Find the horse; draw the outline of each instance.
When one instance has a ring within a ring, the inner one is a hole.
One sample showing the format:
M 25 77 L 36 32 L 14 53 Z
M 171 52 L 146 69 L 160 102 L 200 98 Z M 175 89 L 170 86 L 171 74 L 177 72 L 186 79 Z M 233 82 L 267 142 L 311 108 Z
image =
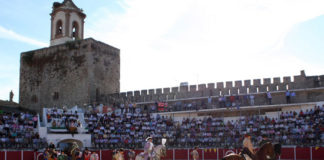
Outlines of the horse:
M 274 146 L 269 142 L 267 143 L 266 143 L 256 152 L 255 157 L 251 160 L 275 160 L 277 155 L 280 155 L 281 153 L 281 145 L 279 144 L 275 144 Z M 245 160 L 250 159 L 252 158 L 247 158 L 245 154 L 241 155 L 242 154 L 231 154 L 224 156 L 222 160 Z
M 155 147 L 154 146 L 153 153 L 153 160 L 161 160 L 161 157 L 165 157 L 166 155 L 166 149 L 165 145 L 159 145 Z M 144 160 L 144 152 L 142 152 L 136 156 L 135 160 Z

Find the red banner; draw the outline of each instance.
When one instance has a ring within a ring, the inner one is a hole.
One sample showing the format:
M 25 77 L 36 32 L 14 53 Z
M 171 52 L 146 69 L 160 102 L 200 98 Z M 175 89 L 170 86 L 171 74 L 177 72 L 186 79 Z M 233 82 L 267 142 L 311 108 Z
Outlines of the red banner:
M 167 103 L 163 103 L 162 102 L 158 103 L 158 111 L 162 111 L 166 110 L 167 106 Z

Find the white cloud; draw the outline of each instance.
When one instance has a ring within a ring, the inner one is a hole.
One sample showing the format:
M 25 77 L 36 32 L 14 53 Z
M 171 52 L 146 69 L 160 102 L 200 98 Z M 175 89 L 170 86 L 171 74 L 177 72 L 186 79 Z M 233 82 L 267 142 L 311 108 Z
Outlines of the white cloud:
M 33 45 L 41 47 L 45 47 L 49 45 L 48 44 L 34 39 L 32 38 L 21 35 L 11 30 L 5 28 L 1 26 L 0 27 L 0 38 L 15 40 L 27 43 Z
M 324 14 L 324 1 L 318 0 L 203 0 L 124 0 L 125 13 L 112 13 L 107 10 L 100 19 L 92 20 L 90 24 L 86 24 L 88 36 L 98 39 L 121 49 L 121 86 L 123 91 L 129 90 L 162 87 L 167 87 L 171 85 L 177 85 L 182 81 L 189 81 L 191 84 L 230 80 L 238 80 L 250 78 L 263 78 L 296 74 L 302 69 L 318 71 L 317 66 L 303 62 L 303 60 L 281 50 L 284 45 L 286 35 L 294 25 L 311 19 Z

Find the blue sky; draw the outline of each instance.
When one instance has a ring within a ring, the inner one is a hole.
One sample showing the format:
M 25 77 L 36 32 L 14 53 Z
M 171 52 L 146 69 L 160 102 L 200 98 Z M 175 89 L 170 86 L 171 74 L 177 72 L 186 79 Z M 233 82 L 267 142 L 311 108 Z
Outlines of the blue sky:
M 300 70 L 305 70 L 307 75 L 317 75 L 324 74 L 324 1 L 320 0 L 185 0 L 90 0 L 74 0 L 75 4 L 84 10 L 87 15 L 85 22 L 85 37 L 92 37 L 121 49 L 121 91 L 146 89 L 177 86 L 181 82 L 188 82 L 194 84 L 262 78 L 299 75 Z M 7 100 L 11 89 L 15 94 L 15 101 L 18 101 L 19 75 L 19 61 L 20 53 L 26 51 L 48 46 L 50 33 L 50 15 L 53 0 L 35 0 L 31 1 L 21 0 L 13 0 L 9 1 L 1 0 L 0 5 L 0 99 Z

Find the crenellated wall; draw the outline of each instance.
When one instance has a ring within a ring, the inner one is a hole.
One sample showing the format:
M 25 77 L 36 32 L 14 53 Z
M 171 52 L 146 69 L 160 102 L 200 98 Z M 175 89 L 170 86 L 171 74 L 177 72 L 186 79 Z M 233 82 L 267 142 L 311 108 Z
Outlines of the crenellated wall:
M 304 71 L 301 71 L 302 74 L 292 77 L 283 77 L 283 82 L 280 77 L 259 79 L 247 80 L 242 81 L 240 80 L 232 82 L 232 81 L 221 82 L 204 84 L 195 85 L 183 86 L 168 88 L 148 89 L 150 90 L 132 91 L 119 93 L 108 95 L 102 95 L 105 100 L 105 103 L 109 103 L 117 99 L 125 101 L 142 102 L 151 102 L 178 99 L 192 98 L 213 96 L 234 95 L 256 94 L 256 103 L 258 103 L 257 97 L 259 96 L 264 97 L 264 94 L 260 95 L 257 95 L 268 91 L 273 93 L 275 97 L 277 92 L 281 92 L 281 94 L 288 89 L 290 90 L 307 89 L 315 88 L 324 87 L 324 75 L 316 76 L 306 76 Z

